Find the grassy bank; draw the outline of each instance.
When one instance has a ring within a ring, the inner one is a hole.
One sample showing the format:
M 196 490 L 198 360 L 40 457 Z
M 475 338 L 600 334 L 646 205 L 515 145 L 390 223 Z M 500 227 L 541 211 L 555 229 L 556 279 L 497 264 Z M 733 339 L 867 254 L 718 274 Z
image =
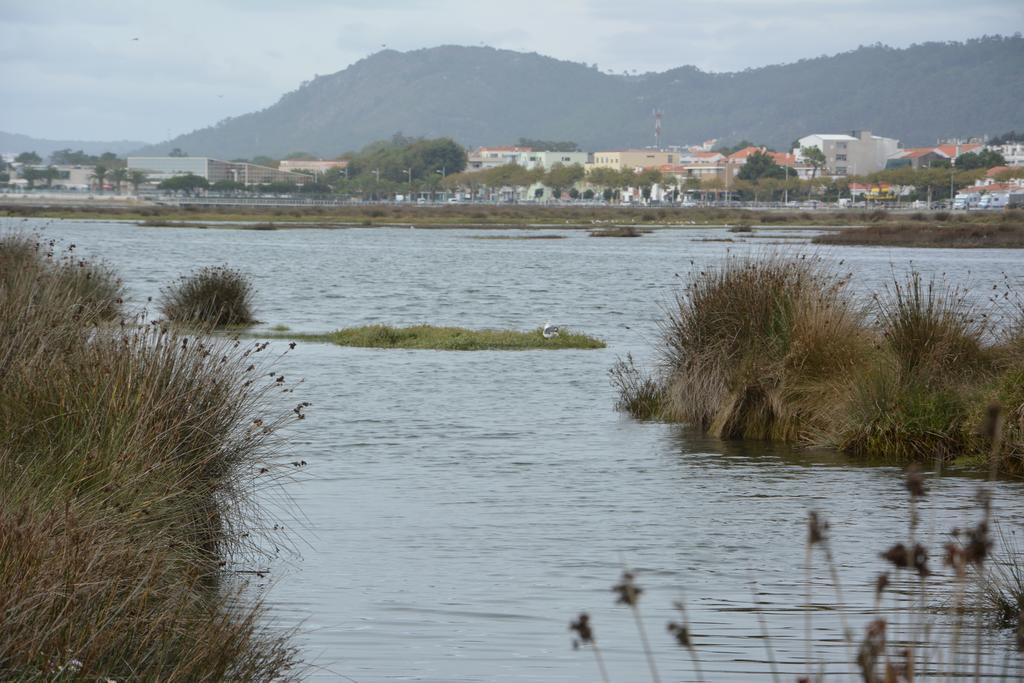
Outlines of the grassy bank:
M 545 338 L 540 328 L 531 331 L 499 330 L 491 329 L 477 330 L 455 327 L 439 327 L 428 325 L 393 327 L 385 325 L 370 325 L 358 327 L 346 328 L 324 334 L 271 333 L 265 336 L 294 340 L 332 343 L 337 345 L 372 348 L 462 351 L 553 349 L 596 349 L 605 347 L 604 342 L 596 338 L 566 330 L 552 338 Z
M 620 392 L 619 407 L 640 418 L 687 422 L 720 437 L 778 440 L 834 447 L 862 457 L 904 460 L 967 460 L 1009 472 L 1024 472 L 1024 308 L 1018 295 L 1010 290 L 982 305 L 963 290 L 923 280 L 916 273 L 895 280 L 866 307 L 849 290 L 849 276 L 832 271 L 823 261 L 809 257 L 742 260 L 731 256 L 721 267 L 695 273 L 663 324 L 658 372 L 649 378 L 627 359 L 614 368 L 612 377 Z
M 890 223 L 842 229 L 814 237 L 812 241 L 817 244 L 856 246 L 876 246 L 926 248 L 1024 248 L 1024 214 L 1015 212 L 1002 214 L 1002 220 L 997 223 L 919 223 L 910 222 Z
M 744 224 L 800 227 L 858 225 L 913 221 L 940 223 L 950 219 L 948 212 L 924 213 L 889 212 L 882 210 L 807 211 L 753 210 L 721 208 L 660 208 L 592 206 L 479 205 L 461 204 L 437 206 L 365 205 L 290 207 L 184 207 L 155 205 L 119 208 L 99 206 L 33 206 L 0 201 L 0 216 L 145 221 L 156 226 L 194 223 L 209 227 L 244 228 L 221 222 L 246 222 L 264 225 L 263 229 L 298 227 L 338 228 L 367 226 L 414 225 L 420 227 L 529 227 L 542 226 L 589 229 L 601 227 L 637 225 L 679 227 Z M 956 221 L 971 224 L 999 223 L 1000 212 L 971 212 L 957 215 Z
M 293 678 L 296 653 L 286 638 L 266 628 L 260 606 L 242 597 L 245 586 L 238 578 L 265 558 L 253 534 L 260 521 L 252 494 L 279 471 L 264 460 L 275 452 L 275 432 L 286 420 L 274 417 L 265 380 L 260 380 L 262 346 L 182 336 L 174 331 L 121 319 L 119 282 L 107 268 L 51 253 L 55 247 L 18 236 L 0 238 L 0 409 L 0 576 L 0 680 L 66 680 L 267 681 Z

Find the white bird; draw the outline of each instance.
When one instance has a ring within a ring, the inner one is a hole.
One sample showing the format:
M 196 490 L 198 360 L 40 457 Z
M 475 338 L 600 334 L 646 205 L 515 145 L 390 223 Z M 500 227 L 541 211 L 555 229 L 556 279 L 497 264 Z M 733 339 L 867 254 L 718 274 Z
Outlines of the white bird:
M 543 338 L 550 339 L 558 336 L 560 331 L 558 326 L 553 325 L 549 322 L 546 322 L 543 327 L 542 332 Z

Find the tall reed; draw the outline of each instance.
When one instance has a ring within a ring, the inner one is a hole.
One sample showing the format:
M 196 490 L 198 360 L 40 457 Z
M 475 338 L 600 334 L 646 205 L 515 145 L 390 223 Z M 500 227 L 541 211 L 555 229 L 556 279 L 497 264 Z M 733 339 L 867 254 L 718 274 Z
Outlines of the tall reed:
M 269 462 L 279 445 L 276 431 L 287 422 L 273 405 L 281 384 L 263 373 L 266 344 L 244 346 L 234 340 L 193 338 L 157 325 L 140 325 L 138 320 L 108 321 L 121 304 L 98 295 L 45 249 L 34 249 L 9 237 L 0 258 L 0 431 L 6 435 L 0 454 L 0 680 L 47 680 L 68 669 L 89 680 L 276 680 L 293 676 L 296 655 L 285 634 L 273 630 L 233 569 L 248 569 L 263 556 L 253 531 L 261 522 L 253 494 L 281 470 Z

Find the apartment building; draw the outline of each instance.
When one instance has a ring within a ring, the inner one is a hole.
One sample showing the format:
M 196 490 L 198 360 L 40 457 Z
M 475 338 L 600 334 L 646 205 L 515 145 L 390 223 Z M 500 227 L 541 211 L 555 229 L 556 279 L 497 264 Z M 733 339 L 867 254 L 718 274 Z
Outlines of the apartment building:
M 650 168 L 658 168 L 667 164 L 677 164 L 681 155 L 677 152 L 648 149 L 627 149 L 625 150 L 617 150 L 594 152 L 592 161 L 587 166 L 588 170 L 599 168 L 610 168 L 616 170 L 630 169 L 639 170 Z
M 822 151 L 826 160 L 825 166 L 826 174 L 834 176 L 863 175 L 884 169 L 889 158 L 899 151 L 899 140 L 874 135 L 869 131 L 854 131 L 851 135 L 817 133 L 800 138 L 798 142 L 799 148 L 793 151 L 798 161 L 803 161 L 800 150 L 807 147 L 816 147 Z

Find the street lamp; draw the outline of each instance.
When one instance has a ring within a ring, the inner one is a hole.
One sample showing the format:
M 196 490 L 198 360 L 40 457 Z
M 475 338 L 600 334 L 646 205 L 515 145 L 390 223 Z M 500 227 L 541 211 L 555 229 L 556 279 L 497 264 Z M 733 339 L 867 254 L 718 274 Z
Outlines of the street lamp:
M 442 166 L 442 168 L 438 170 L 435 170 L 435 173 L 441 174 L 442 178 L 442 183 L 446 177 L 446 166 Z M 445 188 L 442 193 L 442 199 L 446 199 L 447 192 Z M 435 192 L 434 197 L 436 201 L 436 194 Z
M 408 198 L 410 202 L 412 199 L 411 195 L 412 191 L 412 169 L 410 168 L 404 170 L 408 177 Z

